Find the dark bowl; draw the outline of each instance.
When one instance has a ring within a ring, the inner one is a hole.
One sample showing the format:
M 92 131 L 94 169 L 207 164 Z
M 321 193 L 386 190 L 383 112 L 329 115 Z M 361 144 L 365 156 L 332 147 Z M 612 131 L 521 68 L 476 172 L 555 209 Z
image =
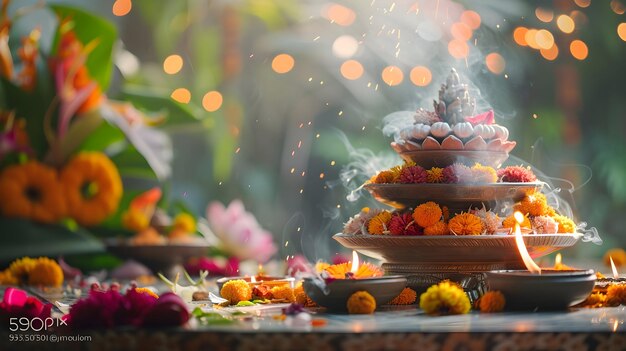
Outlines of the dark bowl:
M 506 310 L 561 310 L 584 301 L 592 291 L 596 280 L 596 276 L 594 270 L 568 270 L 564 271 L 550 270 L 542 270 L 542 274 L 535 274 L 525 271 L 502 270 L 487 272 L 487 282 L 490 290 L 500 291 L 506 298 Z
M 326 284 L 329 290 L 327 295 L 313 278 L 304 278 L 303 287 L 307 295 L 316 303 L 321 306 L 333 311 L 343 312 L 347 310 L 347 301 L 352 294 L 358 291 L 366 291 L 372 295 L 376 301 L 377 306 L 385 304 L 397 297 L 406 286 L 407 281 L 405 277 L 397 275 L 395 276 L 386 276 L 374 278 L 360 279 L 338 279 Z

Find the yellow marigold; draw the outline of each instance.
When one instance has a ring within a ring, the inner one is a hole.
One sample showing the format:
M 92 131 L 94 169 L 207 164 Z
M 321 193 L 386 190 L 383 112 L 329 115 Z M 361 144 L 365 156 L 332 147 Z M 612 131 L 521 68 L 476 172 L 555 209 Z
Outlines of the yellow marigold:
M 549 207 L 545 195 L 539 192 L 535 192 L 531 194 L 528 194 L 518 203 L 514 206 L 514 210 L 519 211 L 523 214 L 531 216 L 538 216 L 547 215 Z
M 136 287 L 134 290 L 139 293 L 146 294 L 158 299 L 160 297 L 155 292 L 148 288 L 144 287 Z
M 194 233 L 196 230 L 196 222 L 194 218 L 194 217 L 187 213 L 182 213 L 178 214 L 174 219 L 174 220 L 173 224 L 174 228 L 182 230 L 188 233 Z
M 286 285 L 279 285 L 271 288 L 271 292 L 274 299 L 281 299 L 286 300 L 292 303 L 296 301 L 296 297 L 292 288 Z
M 558 224 L 558 233 L 575 233 L 576 229 L 576 225 L 573 220 L 565 216 L 556 214 L 552 217 Z
M 354 275 L 355 279 L 375 277 L 383 276 L 383 271 L 378 267 L 367 262 L 361 264 Z M 333 265 L 326 268 L 325 271 L 328 276 L 335 279 L 344 279 L 347 273 L 351 272 L 351 262 L 342 263 Z
M 612 285 L 608 287 L 606 295 L 606 302 L 607 306 L 615 307 L 621 305 L 626 305 L 626 285 L 622 284 L 617 285 Z
M 444 281 L 432 286 L 420 296 L 420 308 L 430 315 L 461 314 L 469 313 L 471 306 L 469 299 L 461 287 L 449 281 Z
M 8 270 L 0 271 L 0 285 L 19 285 L 20 283 L 18 279 L 12 274 L 10 270 L 6 269 Z
M 115 165 L 105 154 L 98 152 L 82 152 L 70 160 L 61 172 L 61 182 L 64 187 L 68 203 L 70 216 L 76 220 L 79 224 L 87 226 L 97 225 L 116 211 L 123 192 L 121 178 Z
M 139 232 L 149 228 L 150 220 L 143 211 L 132 207 L 125 211 L 122 215 L 122 225 L 124 228 L 134 232 Z
M 9 217 L 18 217 L 46 223 L 53 223 L 63 218 L 66 214 L 67 206 L 59 182 L 56 171 L 36 161 L 30 161 L 24 164 L 8 166 L 0 175 L 0 214 Z
M 430 183 L 441 183 L 444 181 L 443 170 L 442 168 L 434 167 L 429 170 L 425 171 L 427 172 L 427 182 Z
M 496 170 L 493 168 L 488 166 L 484 166 L 477 162 L 471 169 L 471 173 L 474 178 L 472 182 L 479 183 L 493 183 L 497 182 L 498 178 Z
M 12 262 L 9 267 L 8 270 L 20 283 L 24 283 L 28 281 L 28 277 L 30 273 L 35 266 L 38 260 L 28 257 L 23 257 Z
M 41 257 L 36 260 L 35 264 L 30 272 L 28 278 L 28 282 L 30 285 L 41 286 L 47 286 L 58 287 L 62 285 L 64 277 L 62 269 L 56 261 L 46 257 Z
M 513 229 L 515 225 L 517 222 L 514 216 L 510 215 L 503 220 L 502 225 L 504 228 L 508 228 Z M 531 229 L 532 227 L 530 220 L 527 216 L 528 215 L 524 215 L 524 219 L 520 227 Z
M 620 267 L 626 265 L 626 252 L 624 249 L 618 248 L 614 248 L 609 250 L 608 250 L 603 257 L 603 261 L 606 266 L 610 267 L 610 258 L 612 258 L 614 263 L 617 267 Z
M 492 313 L 499 312 L 503 311 L 505 304 L 505 297 L 501 292 L 497 291 L 490 291 L 486 293 L 479 299 L 478 304 L 480 311 L 486 313 Z
M 450 232 L 448 226 L 445 222 L 441 221 L 440 221 L 435 224 L 431 226 L 424 228 L 424 235 L 429 236 L 442 235 L 446 235 L 450 234 Z
M 389 169 L 389 172 L 391 172 L 393 178 L 393 182 L 397 182 L 403 170 L 407 165 L 405 163 L 404 165 L 396 166 Z
M 252 289 L 246 281 L 242 279 L 232 280 L 225 282 L 220 291 L 221 297 L 228 300 L 232 304 L 236 304 L 242 301 L 249 301 L 252 297 Z
M 399 295 L 389 302 L 390 305 L 407 305 L 415 303 L 417 296 L 416 292 L 412 289 L 407 287 L 403 289 L 401 293 Z
M 376 301 L 372 295 L 365 291 L 357 291 L 350 296 L 347 302 L 347 309 L 350 314 L 371 314 L 375 311 L 376 307 Z
M 389 170 L 385 170 L 380 172 L 375 176 L 374 183 L 381 184 L 385 184 L 392 183 L 394 182 L 396 178 L 394 172 L 393 172 Z
M 415 208 L 413 214 L 413 218 L 418 225 L 424 228 L 434 225 L 439 222 L 442 216 L 442 211 L 438 204 L 434 202 L 430 201 L 422 204 Z
M 469 213 L 462 213 L 457 215 L 450 220 L 448 224 L 448 228 L 453 234 L 460 235 L 480 235 L 484 230 L 482 222 L 479 216 Z
M 384 234 L 387 230 L 387 226 L 392 216 L 389 211 L 383 211 L 369 220 L 368 226 L 368 230 L 369 234 L 379 234 L 377 235 Z
M 583 302 L 578 305 L 574 306 L 577 307 L 585 307 L 594 308 L 603 307 L 607 302 L 607 296 L 604 294 L 597 292 L 592 292 Z

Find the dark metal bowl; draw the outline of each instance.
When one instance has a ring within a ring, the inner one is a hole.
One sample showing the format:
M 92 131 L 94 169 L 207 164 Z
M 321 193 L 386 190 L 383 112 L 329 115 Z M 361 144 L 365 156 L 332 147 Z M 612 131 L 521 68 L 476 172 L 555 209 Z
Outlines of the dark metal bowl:
M 306 293 L 311 299 L 319 305 L 334 311 L 347 311 L 347 301 L 352 294 L 358 291 L 366 291 L 372 295 L 376 301 L 377 306 L 385 304 L 397 297 L 406 286 L 407 281 L 405 277 L 397 275 L 395 276 L 386 276 L 374 278 L 360 279 L 338 279 L 326 284 L 329 290 L 327 295 L 313 278 L 304 278 L 303 286 Z
M 506 309 L 513 310 L 562 310 L 585 300 L 592 291 L 596 280 L 596 276 L 594 270 L 567 270 L 563 271 L 551 270 L 542 270 L 542 274 L 534 274 L 527 271 L 515 270 L 517 271 L 504 270 L 487 272 L 487 282 L 490 290 L 500 291 L 506 298 Z

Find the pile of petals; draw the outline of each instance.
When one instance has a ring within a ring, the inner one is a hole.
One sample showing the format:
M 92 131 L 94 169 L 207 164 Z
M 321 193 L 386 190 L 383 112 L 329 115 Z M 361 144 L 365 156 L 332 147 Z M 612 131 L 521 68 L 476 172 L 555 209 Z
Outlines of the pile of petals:
M 41 322 L 51 316 L 51 311 L 52 305 L 48 303 L 46 304 L 43 303 L 35 297 L 28 296 L 26 292 L 20 289 L 9 287 L 4 291 L 3 300 L 0 304 L 0 324 L 4 324 L 8 325 L 10 318 L 19 318 L 24 317 L 30 319 L 32 323 Z M 39 318 L 38 320 L 34 318 Z M 39 327 L 35 325 L 34 327 Z
M 186 306 L 182 299 L 174 293 L 166 293 L 157 298 L 155 295 L 137 288 L 129 288 L 125 294 L 120 293 L 117 289 L 102 290 L 97 285 L 90 290 L 89 296 L 78 301 L 70 308 L 69 314 L 65 316 L 69 327 L 76 329 L 106 328 L 120 326 L 160 327 L 180 326 L 186 323 L 190 316 Z

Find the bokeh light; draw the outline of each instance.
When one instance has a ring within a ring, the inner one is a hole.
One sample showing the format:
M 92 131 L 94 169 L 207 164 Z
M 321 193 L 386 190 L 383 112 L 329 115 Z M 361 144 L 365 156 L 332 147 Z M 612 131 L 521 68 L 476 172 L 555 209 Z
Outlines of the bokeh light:
M 489 71 L 495 74 L 499 74 L 503 73 L 506 65 L 505 59 L 498 53 L 493 52 L 493 53 L 488 54 L 485 59 L 485 62 L 487 67 Z
M 570 16 L 566 15 L 560 15 L 557 19 L 557 25 L 559 29 L 563 32 L 568 34 L 573 32 L 575 28 L 575 24 L 573 19 Z
M 534 29 L 530 29 L 526 32 L 525 36 L 525 40 L 528 46 L 529 46 L 534 49 L 540 49 L 538 44 L 536 41 L 536 35 L 538 31 L 539 30 Z
M 202 101 L 202 105 L 205 110 L 209 112 L 213 112 L 218 110 L 222 105 L 223 101 L 223 97 L 221 93 L 217 91 L 208 91 L 203 97 Z
M 176 88 L 171 94 L 171 98 L 176 101 L 180 103 L 187 104 L 190 102 L 191 98 L 191 94 L 189 90 L 185 88 Z
M 541 49 L 540 52 L 542 56 L 543 57 L 547 60 L 551 61 L 555 60 L 558 56 L 559 52 L 558 47 L 555 43 L 551 48 L 547 49 Z
M 343 77 L 350 80 L 355 80 L 361 77 L 364 71 L 364 69 L 361 63 L 355 60 L 349 60 L 344 62 L 341 66 L 340 71 Z
M 184 63 L 182 58 L 180 55 L 174 54 L 167 57 L 166 58 L 163 63 L 163 69 L 165 73 L 170 74 L 175 74 L 179 72 L 182 68 Z
M 353 37 L 349 35 L 342 35 L 336 39 L 333 43 L 332 47 L 332 51 L 334 55 L 340 58 L 349 58 L 353 56 L 357 52 L 358 48 L 358 41 Z
M 544 49 L 546 50 L 551 48 L 554 44 L 554 38 L 552 34 L 552 33 L 545 29 L 540 29 L 542 30 L 538 30 L 535 36 L 535 40 L 537 44 L 537 45 L 540 49 Z
M 526 41 L 525 36 L 528 31 L 528 28 L 524 27 L 518 27 L 514 30 L 513 35 L 514 39 L 517 44 L 521 46 L 528 46 L 528 45 Z
M 295 62 L 294 58 L 290 54 L 282 54 L 276 55 L 272 61 L 272 69 L 277 73 L 282 74 L 287 73 L 293 69 Z
M 466 24 L 461 22 L 458 22 L 451 25 L 451 33 L 454 38 L 460 40 L 466 41 L 472 38 L 473 32 L 471 28 Z
M 620 23 L 617 28 L 617 32 L 619 37 L 624 41 L 626 41 L 626 23 Z
M 541 21 L 547 23 L 551 22 L 554 18 L 554 13 L 552 10 L 543 8 L 542 7 L 538 7 L 537 9 L 536 7 L 535 13 L 536 17 Z
M 613 11 L 617 14 L 620 15 L 624 14 L 626 11 L 626 7 L 620 1 L 616 0 L 612 0 L 610 3 L 610 6 Z
M 586 7 L 590 6 L 591 2 L 591 0 L 574 0 L 575 4 L 582 8 L 586 8 Z
M 410 72 L 410 79 L 413 84 L 417 86 L 426 86 L 431 83 L 432 78 L 432 74 L 430 70 L 426 67 L 422 66 L 415 66 Z
M 448 43 L 448 50 L 451 56 L 455 58 L 460 59 L 468 56 L 469 51 L 469 47 L 468 44 L 464 41 L 456 39 L 453 40 Z
M 402 82 L 404 77 L 402 72 L 400 68 L 396 66 L 386 66 L 388 67 L 384 68 L 381 75 L 384 82 L 390 86 L 394 86 L 398 85 Z
M 575 40 L 571 42 L 570 47 L 570 51 L 573 57 L 579 60 L 584 60 L 588 55 L 588 48 L 586 44 L 582 41 L 580 40 Z
M 339 4 L 333 3 L 325 8 L 323 15 L 330 21 L 339 25 L 344 26 L 348 26 L 352 24 L 355 20 L 356 16 L 355 12 L 351 9 L 345 6 Z
M 112 9 L 112 13 L 116 16 L 120 16 L 119 17 L 127 15 L 131 10 L 132 8 L 132 1 L 130 0 L 116 0 L 113 5 Z
M 481 18 L 479 14 L 477 12 L 469 10 L 467 10 L 462 13 L 460 18 L 462 23 L 463 22 L 473 30 L 475 30 L 479 28 L 481 23 Z

